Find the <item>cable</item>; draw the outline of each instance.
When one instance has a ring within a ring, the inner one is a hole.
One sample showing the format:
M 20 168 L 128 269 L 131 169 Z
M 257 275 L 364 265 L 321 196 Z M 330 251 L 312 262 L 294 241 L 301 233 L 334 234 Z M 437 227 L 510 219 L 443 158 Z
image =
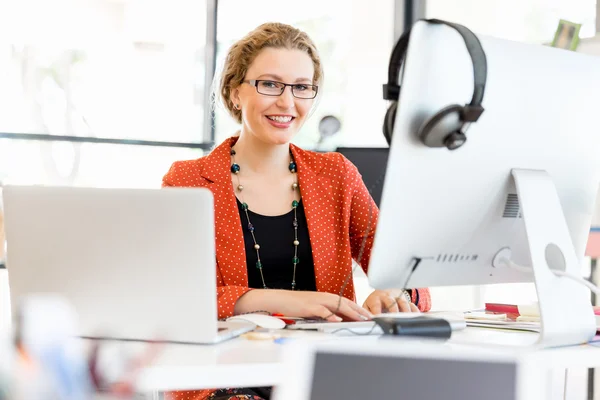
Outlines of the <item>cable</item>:
M 594 284 L 582 278 L 564 271 L 554 270 L 553 272 L 558 276 L 565 277 L 575 281 L 585 286 L 591 290 L 594 294 L 600 295 L 600 288 Z
M 551 272 L 558 276 L 568 278 L 576 282 L 585 286 L 589 289 L 595 294 L 600 295 L 600 288 L 594 284 L 580 277 L 570 273 L 564 271 L 551 269 Z M 511 260 L 504 257 L 500 259 L 502 263 L 503 262 L 509 267 L 515 270 L 525 273 L 532 274 L 534 270 L 530 267 L 525 267 L 517 264 Z
M 367 189 L 372 200 L 368 202 L 368 213 L 367 226 L 361 242 L 359 253 L 357 257 L 356 263 L 346 277 L 340 291 L 336 309 L 327 318 L 336 315 L 339 311 L 345 290 L 348 284 L 352 278 L 357 267 L 361 265 L 361 263 L 373 220 L 373 207 L 372 192 L 381 184 L 385 177 L 386 173 L 386 169 L 384 169 L 374 183 Z M 377 325 L 376 323 L 373 328 L 367 332 L 356 332 L 349 328 L 341 328 L 330 333 L 335 333 L 341 331 L 346 331 L 356 335 L 370 335 Z M 402 292 L 397 296 L 393 298 L 393 303 L 387 305 L 384 304 L 385 308 L 389 309 L 400 300 L 406 301 Z M 412 268 L 406 280 L 405 286 L 418 265 L 420 260 Z M 410 301 L 408 305 L 410 309 Z
M 340 332 L 346 331 L 354 335 L 361 336 L 366 336 L 371 335 L 374 330 L 379 326 L 376 322 L 373 322 L 373 326 L 368 331 L 364 332 L 360 332 L 356 331 L 351 328 L 342 328 L 331 331 L 330 334 L 336 334 Z
M 356 269 L 361 263 L 365 248 L 373 217 L 373 207 L 372 192 L 381 182 L 385 176 L 386 171 L 384 170 L 370 188 L 368 188 L 368 192 L 371 197 L 371 201 L 368 202 L 368 213 L 367 226 L 363 235 L 359 252 L 358 257 L 357 255 L 356 265 L 353 266 L 345 279 L 339 294 L 338 295 L 338 301 L 336 309 L 326 318 L 336 315 L 340 308 L 344 293 L 349 282 L 352 278 Z
M 356 263 L 346 277 L 343 283 L 340 291 L 338 295 L 338 300 L 336 308 L 327 317 L 322 319 L 323 321 L 332 316 L 336 316 L 340 310 L 345 291 L 356 270 L 357 267 L 360 266 L 363 259 L 365 249 L 373 221 L 373 207 L 374 201 L 372 198 L 372 192 L 381 184 L 385 177 L 386 173 L 386 169 L 385 168 L 376 180 L 367 190 L 371 198 L 368 204 L 368 214 L 367 225 L 361 243 L 358 256 L 357 255 Z M 358 332 L 348 328 L 341 328 L 333 331 L 330 333 L 336 333 L 342 331 L 346 331 L 356 335 L 370 335 L 377 326 L 375 322 L 373 326 L 368 332 Z M 405 300 L 404 297 L 402 293 L 393 299 L 396 304 L 400 299 Z M 245 314 L 258 313 L 266 313 L 271 316 L 272 314 L 263 310 L 245 313 Z M 418 264 L 418 262 L 412 269 L 407 279 L 407 283 Z M 384 306 L 389 309 L 394 303 Z
M 338 295 L 338 300 L 337 305 L 335 311 L 332 311 L 330 315 L 324 319 L 337 315 L 341 307 L 341 303 L 343 299 L 343 295 L 349 282 L 352 278 L 356 268 L 360 265 L 366 244 L 366 242 L 372 221 L 372 212 L 373 214 L 372 205 L 372 201 L 369 201 L 368 216 L 366 232 L 367 234 L 363 236 L 358 256 L 356 262 L 356 266 L 352 267 L 345 280 Z
M 387 168 L 382 171 L 382 172 L 377 179 L 371 186 L 368 190 L 370 195 L 372 196 L 372 191 L 380 185 L 385 177 Z M 409 272 L 402 288 L 405 289 L 412 275 L 422 260 L 419 257 Z M 361 251 L 359 255 L 357 263 L 359 264 L 362 256 L 362 251 L 364 248 L 366 241 L 366 237 L 364 237 L 361 246 Z M 394 302 L 397 303 L 399 299 L 404 299 L 402 292 L 394 298 Z M 369 224 L 371 219 L 371 203 L 369 203 Z M 393 304 L 385 306 L 389 309 Z M 356 267 L 355 265 L 352 272 L 354 273 Z M 410 310 L 410 301 L 408 303 L 409 308 Z

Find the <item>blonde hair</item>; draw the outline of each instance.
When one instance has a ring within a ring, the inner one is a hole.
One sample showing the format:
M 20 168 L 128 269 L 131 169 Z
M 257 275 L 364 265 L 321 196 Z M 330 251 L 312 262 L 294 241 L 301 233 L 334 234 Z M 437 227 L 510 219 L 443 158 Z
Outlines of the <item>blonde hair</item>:
M 237 123 L 241 123 L 241 110 L 236 109 L 231 99 L 231 92 L 242 84 L 249 67 L 261 50 L 268 47 L 273 48 L 283 48 L 293 50 L 300 50 L 306 52 L 313 62 L 314 69 L 313 84 L 319 84 L 323 74 L 320 58 L 314 43 L 305 32 L 286 24 L 278 23 L 266 23 L 259 26 L 244 37 L 232 45 L 225 60 L 220 82 L 220 92 L 221 100 L 227 110 Z

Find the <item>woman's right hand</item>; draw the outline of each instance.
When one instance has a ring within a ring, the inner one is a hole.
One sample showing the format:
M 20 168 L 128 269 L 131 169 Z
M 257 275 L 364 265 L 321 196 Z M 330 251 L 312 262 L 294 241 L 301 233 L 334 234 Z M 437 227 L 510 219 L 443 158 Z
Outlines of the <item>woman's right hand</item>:
M 320 318 L 332 322 L 339 322 L 343 320 L 356 321 L 371 319 L 373 315 L 354 302 L 344 297 L 325 292 L 297 291 L 266 289 L 255 289 L 246 293 L 239 298 L 235 306 L 235 314 L 250 313 L 254 311 L 267 311 L 271 313 L 279 313 L 285 316 L 308 318 Z

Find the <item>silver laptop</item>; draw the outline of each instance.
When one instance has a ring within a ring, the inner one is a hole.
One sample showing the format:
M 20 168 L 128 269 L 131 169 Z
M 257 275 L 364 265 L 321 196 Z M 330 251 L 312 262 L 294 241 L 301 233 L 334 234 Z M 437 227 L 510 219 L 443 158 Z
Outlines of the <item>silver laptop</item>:
M 212 193 L 207 189 L 176 188 L 160 189 L 118 189 L 6 186 L 3 190 L 7 247 L 7 264 L 12 309 L 14 313 L 22 296 L 35 293 L 59 293 L 73 304 L 78 316 L 81 336 L 141 340 L 160 340 L 195 343 L 214 343 L 237 336 L 252 329 L 254 325 L 243 322 L 217 322 L 214 214 Z

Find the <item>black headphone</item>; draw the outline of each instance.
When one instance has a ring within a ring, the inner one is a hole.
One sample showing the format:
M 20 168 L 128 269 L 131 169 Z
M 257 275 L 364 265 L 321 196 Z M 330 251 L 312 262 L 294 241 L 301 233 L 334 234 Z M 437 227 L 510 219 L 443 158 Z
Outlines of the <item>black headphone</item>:
M 426 22 L 446 25 L 456 30 L 461 36 L 465 43 L 473 64 L 474 76 L 474 92 L 470 103 L 465 105 L 453 104 L 439 111 L 421 125 L 417 133 L 419 139 L 427 147 L 445 147 L 450 150 L 454 150 L 462 146 L 467 140 L 465 132 L 470 123 L 476 122 L 484 111 L 481 104 L 483 99 L 487 76 L 487 62 L 485 53 L 479 40 L 472 31 L 461 25 L 437 19 L 425 19 Z M 393 101 L 386 113 L 383 126 L 383 132 L 389 146 L 391 144 L 394 125 L 400 92 L 400 87 L 397 82 L 402 64 L 405 60 L 411 31 L 409 29 L 401 36 L 393 50 L 390 60 L 388 72 L 388 83 L 383 86 L 383 95 L 384 99 Z

